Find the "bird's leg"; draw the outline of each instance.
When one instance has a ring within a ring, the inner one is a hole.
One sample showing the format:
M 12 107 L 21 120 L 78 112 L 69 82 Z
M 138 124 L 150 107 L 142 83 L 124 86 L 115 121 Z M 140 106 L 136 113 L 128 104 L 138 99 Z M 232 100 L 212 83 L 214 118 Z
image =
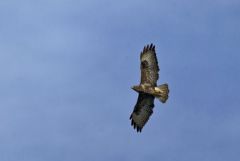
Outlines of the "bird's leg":
M 158 93 L 162 93 L 163 92 L 160 88 L 156 87 L 154 87 L 155 92 Z

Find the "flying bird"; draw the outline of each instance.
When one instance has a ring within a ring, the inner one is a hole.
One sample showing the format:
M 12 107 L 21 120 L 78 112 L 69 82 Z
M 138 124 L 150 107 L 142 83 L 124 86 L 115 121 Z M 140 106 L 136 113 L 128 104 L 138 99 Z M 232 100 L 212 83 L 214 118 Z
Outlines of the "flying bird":
M 158 62 L 156 54 L 155 47 L 153 44 L 149 44 L 151 45 L 144 46 L 143 50 L 140 55 L 140 59 L 141 63 L 140 65 L 141 73 L 141 78 L 140 85 L 134 86 L 132 88 L 134 91 L 138 92 L 138 99 L 133 111 L 131 115 L 130 116 L 131 124 L 137 131 L 141 133 L 142 129 L 149 119 L 153 112 L 154 104 L 154 99 L 156 98 L 162 102 L 163 103 L 167 102 L 169 92 L 168 85 L 167 83 L 157 86 L 157 81 L 159 77 L 159 69 Z

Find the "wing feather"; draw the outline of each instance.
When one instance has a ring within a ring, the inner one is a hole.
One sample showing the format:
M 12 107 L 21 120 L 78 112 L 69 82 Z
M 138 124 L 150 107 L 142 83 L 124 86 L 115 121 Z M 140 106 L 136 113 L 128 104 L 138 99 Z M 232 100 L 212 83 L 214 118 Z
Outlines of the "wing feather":
M 159 69 L 158 62 L 155 50 L 155 46 L 152 44 L 144 47 L 143 51 L 142 51 L 140 56 L 141 64 L 141 84 L 150 84 L 152 86 L 156 86 L 158 78 L 159 78 L 159 73 L 158 75 Z
M 131 125 L 138 131 L 136 132 L 141 132 L 142 129 L 149 119 L 153 112 L 154 104 L 154 96 L 147 94 L 143 93 L 139 93 L 138 99 L 134 109 L 130 117 L 131 121 Z

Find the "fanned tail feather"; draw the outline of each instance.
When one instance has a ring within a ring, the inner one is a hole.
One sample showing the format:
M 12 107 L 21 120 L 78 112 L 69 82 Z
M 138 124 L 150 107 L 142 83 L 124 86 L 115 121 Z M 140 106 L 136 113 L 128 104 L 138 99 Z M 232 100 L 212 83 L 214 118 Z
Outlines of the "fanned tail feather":
M 162 103 L 165 103 L 167 101 L 169 92 L 168 85 L 169 84 L 163 84 L 161 85 L 157 87 L 156 86 L 156 90 L 160 93 L 157 97 Z

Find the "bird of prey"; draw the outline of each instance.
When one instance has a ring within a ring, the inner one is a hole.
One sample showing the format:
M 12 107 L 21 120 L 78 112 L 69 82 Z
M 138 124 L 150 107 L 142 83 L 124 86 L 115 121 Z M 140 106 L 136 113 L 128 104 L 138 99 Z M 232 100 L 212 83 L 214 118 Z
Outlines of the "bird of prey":
M 130 117 L 131 123 L 131 124 L 137 131 L 141 133 L 142 129 L 149 119 L 153 112 L 154 105 L 154 101 L 155 97 L 161 101 L 163 103 L 167 102 L 169 92 L 168 85 L 167 83 L 157 86 L 157 81 L 159 77 L 158 71 L 159 72 L 158 62 L 155 50 L 155 46 L 153 44 L 149 44 L 151 45 L 144 46 L 143 50 L 140 55 L 140 59 L 141 63 L 140 65 L 141 73 L 141 78 L 140 85 L 136 86 L 133 86 L 132 89 L 139 93 L 138 98 L 138 99 L 133 111 Z

